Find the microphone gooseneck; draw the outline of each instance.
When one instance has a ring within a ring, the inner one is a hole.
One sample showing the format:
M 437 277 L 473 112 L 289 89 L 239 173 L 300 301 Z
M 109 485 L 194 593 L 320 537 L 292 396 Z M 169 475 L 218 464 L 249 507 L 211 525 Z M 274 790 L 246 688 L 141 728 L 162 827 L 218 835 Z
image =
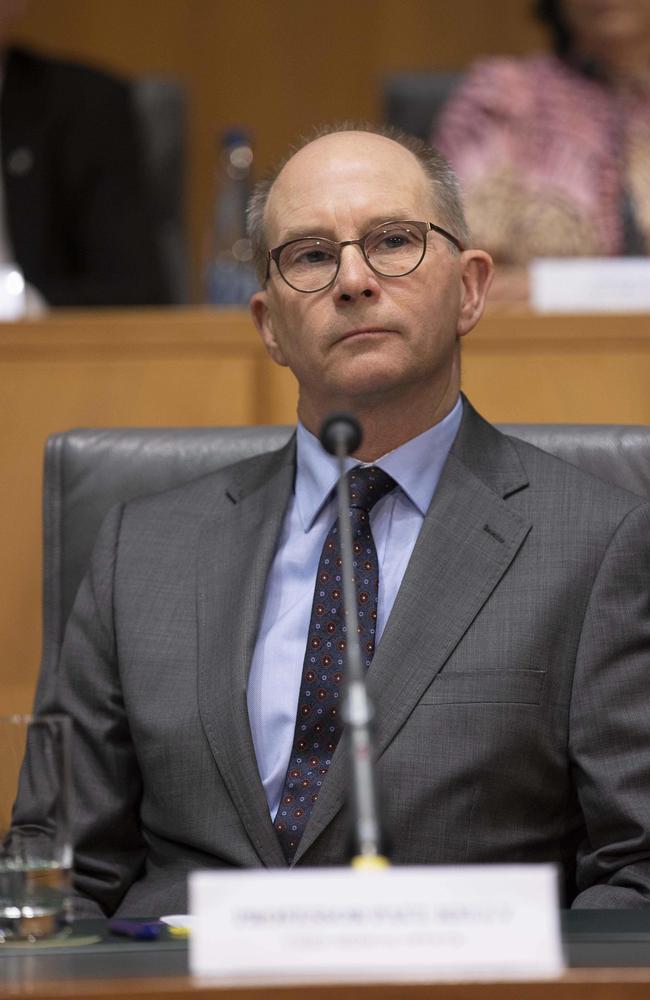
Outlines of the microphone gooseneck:
M 367 693 L 362 657 L 356 627 L 347 628 L 345 691 L 344 695 L 343 718 L 348 732 L 350 753 L 350 792 L 354 846 L 352 866 L 356 868 L 384 868 L 388 863 L 381 851 L 382 840 L 378 814 L 376 785 L 371 730 L 373 708 Z M 331 413 L 322 423 L 319 439 L 325 450 L 338 457 L 340 474 L 337 487 L 339 532 L 342 564 L 342 596 L 347 623 L 356 623 L 358 613 L 354 580 L 352 537 L 350 522 L 350 498 L 348 481 L 345 472 L 345 458 L 357 450 L 363 438 L 361 424 L 351 413 Z

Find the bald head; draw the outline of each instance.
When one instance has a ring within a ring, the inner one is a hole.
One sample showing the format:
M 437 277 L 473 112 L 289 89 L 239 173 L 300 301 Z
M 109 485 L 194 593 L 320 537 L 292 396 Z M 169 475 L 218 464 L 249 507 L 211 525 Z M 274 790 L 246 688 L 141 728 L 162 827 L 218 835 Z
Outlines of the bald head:
M 413 202 L 422 206 L 419 217 L 433 218 L 436 212 L 431 186 L 419 162 L 407 149 L 387 138 L 366 132 L 350 131 L 320 137 L 296 153 L 283 167 L 270 190 L 266 205 L 264 224 L 269 245 L 273 246 L 299 235 L 314 233 L 332 238 L 336 234 L 323 231 L 321 219 L 324 213 L 328 218 L 337 219 L 343 214 L 343 204 L 349 212 L 367 201 L 367 193 L 371 190 L 377 209 L 376 223 L 388 218 L 411 218 Z M 340 218 L 342 231 L 348 232 L 345 218 Z M 409 198 L 401 193 L 408 190 Z
M 452 170 L 441 155 L 418 139 L 391 128 L 375 129 L 344 125 L 340 127 L 323 128 L 313 137 L 300 143 L 272 174 L 256 186 L 249 204 L 248 224 L 255 262 L 261 281 L 267 277 L 268 250 L 278 243 L 277 233 L 291 230 L 291 218 L 299 213 L 304 218 L 307 198 L 311 198 L 314 212 L 325 199 L 330 206 L 352 176 L 358 183 L 357 190 L 361 192 L 365 178 L 374 191 L 385 191 L 387 202 L 377 205 L 378 221 L 383 221 L 387 216 L 407 218 L 389 196 L 400 177 L 407 176 L 414 187 L 421 191 L 423 205 L 427 206 L 432 219 L 453 232 L 465 246 L 469 241 L 458 184 Z M 316 186 L 307 182 L 317 176 L 320 182 Z

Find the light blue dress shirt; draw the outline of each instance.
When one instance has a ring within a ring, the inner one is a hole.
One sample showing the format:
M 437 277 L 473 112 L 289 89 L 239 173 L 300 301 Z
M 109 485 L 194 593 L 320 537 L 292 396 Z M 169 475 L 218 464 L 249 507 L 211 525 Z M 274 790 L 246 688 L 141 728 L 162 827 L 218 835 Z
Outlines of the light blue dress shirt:
M 278 808 L 292 746 L 316 573 L 324 540 L 336 516 L 337 459 L 325 453 L 317 438 L 299 423 L 297 431 L 297 467 L 294 494 L 288 506 L 267 583 L 258 636 L 254 651 L 247 691 L 248 711 L 258 766 L 272 818 Z M 376 504 L 369 516 L 378 556 L 380 578 L 376 630 L 379 643 L 443 467 L 461 422 L 462 404 L 459 398 L 453 410 L 439 423 L 373 463 L 391 475 L 399 486 Z M 361 463 L 348 458 L 348 469 Z

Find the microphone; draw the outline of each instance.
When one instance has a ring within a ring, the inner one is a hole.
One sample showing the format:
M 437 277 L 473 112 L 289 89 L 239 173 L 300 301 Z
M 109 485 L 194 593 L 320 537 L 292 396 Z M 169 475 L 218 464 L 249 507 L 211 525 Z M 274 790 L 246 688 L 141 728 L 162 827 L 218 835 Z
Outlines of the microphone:
M 356 627 L 349 626 L 347 632 L 345 692 L 343 710 L 343 718 L 349 734 L 350 748 L 352 823 L 354 844 L 351 866 L 366 869 L 387 867 L 388 862 L 381 852 L 382 837 L 378 815 L 377 793 L 373 762 L 371 724 L 374 712 L 367 691 L 360 647 Z M 357 619 L 357 606 L 354 579 L 352 536 L 349 514 L 350 506 L 349 484 L 345 474 L 345 458 L 359 448 L 363 438 L 361 425 L 353 415 L 341 411 L 327 416 L 321 426 L 320 441 L 326 451 L 338 458 L 340 472 L 337 489 L 339 530 L 342 564 L 342 590 L 346 621 L 354 624 Z
M 326 417 L 321 426 L 320 437 L 320 442 L 327 452 L 340 458 L 348 456 L 357 450 L 361 443 L 363 436 L 360 423 L 353 415 L 343 412 L 335 412 Z M 345 470 L 341 469 L 343 475 Z

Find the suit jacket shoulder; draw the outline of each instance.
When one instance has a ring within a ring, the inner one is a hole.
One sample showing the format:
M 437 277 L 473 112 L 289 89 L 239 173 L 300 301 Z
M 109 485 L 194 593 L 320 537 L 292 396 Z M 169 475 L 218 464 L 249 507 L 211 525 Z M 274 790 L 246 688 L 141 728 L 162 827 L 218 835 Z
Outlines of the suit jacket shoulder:
M 503 498 L 513 497 L 521 493 L 522 497 L 517 501 L 531 513 L 541 504 L 540 511 L 553 505 L 565 507 L 568 516 L 578 514 L 584 504 L 591 510 L 596 522 L 617 520 L 636 507 L 649 504 L 649 500 L 595 476 L 563 459 L 541 449 L 520 438 L 504 434 L 481 417 L 465 399 L 465 415 L 451 452 L 452 456 Z
M 83 101 L 85 92 L 90 88 L 95 88 L 98 95 L 111 97 L 119 93 L 125 95 L 129 86 L 127 80 L 114 72 L 36 52 L 28 48 L 18 47 L 11 47 L 7 53 L 5 85 L 11 88 L 20 86 L 24 98 L 38 94 L 41 99 L 46 98 L 46 103 L 56 106 L 58 98 L 57 91 L 63 91 L 69 94 L 74 94 L 77 100 Z
M 183 511 L 187 518 L 217 515 L 220 509 L 229 507 L 248 497 L 254 503 L 264 503 L 267 490 L 272 487 L 278 477 L 284 477 L 292 484 L 295 465 L 295 434 L 282 448 L 245 459 L 199 477 L 179 486 L 132 500 L 126 507 L 127 515 L 139 518 L 158 517 L 172 511 Z

